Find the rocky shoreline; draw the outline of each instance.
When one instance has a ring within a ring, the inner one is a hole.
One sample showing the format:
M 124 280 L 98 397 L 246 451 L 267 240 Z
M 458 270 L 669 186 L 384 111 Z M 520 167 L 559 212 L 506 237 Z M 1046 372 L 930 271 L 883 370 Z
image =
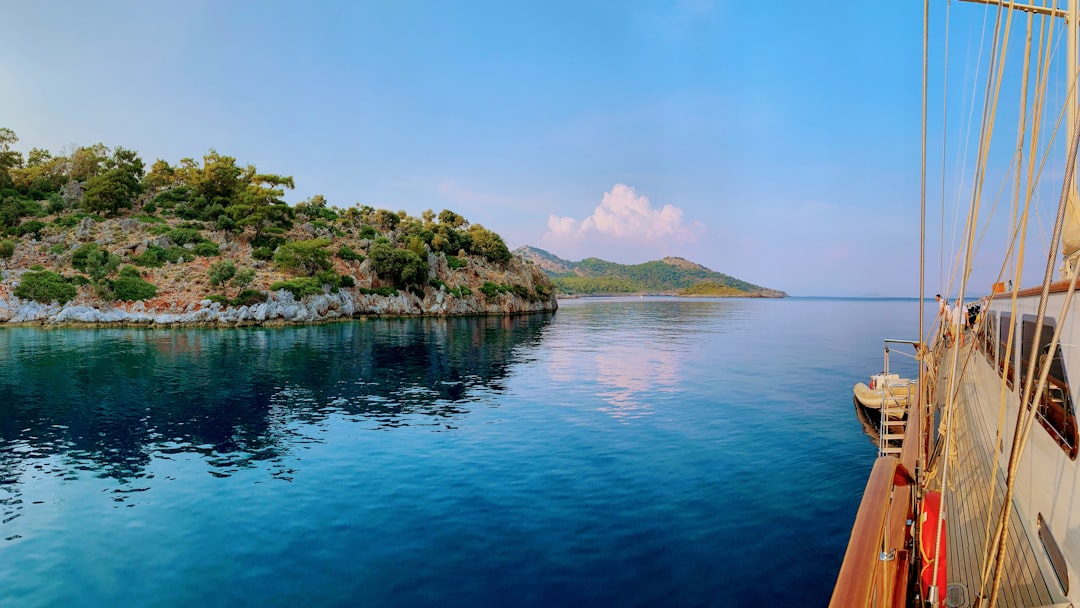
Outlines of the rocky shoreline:
M 227 327 L 268 325 L 311 324 L 354 318 L 386 316 L 394 317 L 499 315 L 553 312 L 558 308 L 557 300 L 531 301 L 511 293 L 501 294 L 491 301 L 482 296 L 458 298 L 442 290 L 419 297 L 406 291 L 390 296 L 364 294 L 352 289 L 344 288 L 336 292 L 304 297 L 298 300 L 288 290 L 267 291 L 267 301 L 249 306 L 226 306 L 210 300 L 191 302 L 184 306 L 173 305 L 164 310 L 151 310 L 141 301 L 116 304 L 106 309 L 76 300 L 65 305 L 40 303 L 10 295 L 0 298 L 0 325 L 85 326 L 150 326 L 154 327 L 197 326 Z

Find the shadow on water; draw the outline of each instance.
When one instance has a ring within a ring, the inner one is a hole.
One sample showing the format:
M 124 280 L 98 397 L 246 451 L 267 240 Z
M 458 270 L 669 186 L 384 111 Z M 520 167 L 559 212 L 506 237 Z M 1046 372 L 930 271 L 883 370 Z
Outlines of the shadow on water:
M 333 414 L 351 417 L 383 430 L 405 425 L 452 426 L 454 419 L 467 414 L 480 393 L 500 392 L 511 365 L 528 357 L 528 350 L 538 345 L 551 318 L 550 314 L 497 318 L 374 320 L 296 328 L 258 328 L 235 330 L 141 330 L 121 329 L 71 330 L 19 328 L 0 330 L 0 484 L 10 491 L 25 469 L 49 457 L 59 457 L 66 465 L 51 473 L 62 475 L 86 469 L 121 481 L 139 477 L 155 457 L 182 452 L 201 453 L 211 464 L 224 463 L 234 467 L 280 457 L 296 440 L 298 423 L 318 422 Z

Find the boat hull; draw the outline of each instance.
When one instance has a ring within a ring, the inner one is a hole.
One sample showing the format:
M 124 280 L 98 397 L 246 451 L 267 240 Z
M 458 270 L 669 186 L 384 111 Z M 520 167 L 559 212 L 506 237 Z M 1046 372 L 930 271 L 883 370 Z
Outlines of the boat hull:
M 853 389 L 854 400 L 863 407 L 880 413 L 884 402 L 886 412 L 891 418 L 902 417 L 912 399 L 916 396 L 916 385 L 890 387 L 883 389 L 872 389 L 866 383 L 858 382 Z

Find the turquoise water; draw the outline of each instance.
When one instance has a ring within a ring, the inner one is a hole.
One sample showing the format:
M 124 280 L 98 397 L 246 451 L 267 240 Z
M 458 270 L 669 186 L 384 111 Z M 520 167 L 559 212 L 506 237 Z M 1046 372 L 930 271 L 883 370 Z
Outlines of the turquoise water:
M 0 328 L 0 606 L 657 606 L 823 605 L 827 603 L 875 450 L 854 415 L 849 389 L 881 366 L 881 337 L 912 338 L 916 334 L 917 302 L 864 300 L 604 300 L 567 301 L 555 315 L 447 320 L 373 320 L 300 328 L 221 330 L 81 330 Z M 894 367 L 911 374 L 911 359 L 894 356 Z

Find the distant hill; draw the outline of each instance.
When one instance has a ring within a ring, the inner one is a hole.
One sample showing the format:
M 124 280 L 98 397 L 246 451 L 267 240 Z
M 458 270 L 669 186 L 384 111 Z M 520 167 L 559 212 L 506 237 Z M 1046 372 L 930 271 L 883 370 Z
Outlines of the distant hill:
M 567 261 L 537 247 L 523 246 L 514 250 L 513 254 L 535 265 L 547 273 L 561 293 L 569 295 L 599 295 L 654 294 L 700 296 L 765 297 L 777 298 L 788 296 L 784 292 L 763 287 L 712 270 L 706 267 L 679 257 L 670 257 L 634 265 L 625 265 L 590 257 L 578 262 Z

